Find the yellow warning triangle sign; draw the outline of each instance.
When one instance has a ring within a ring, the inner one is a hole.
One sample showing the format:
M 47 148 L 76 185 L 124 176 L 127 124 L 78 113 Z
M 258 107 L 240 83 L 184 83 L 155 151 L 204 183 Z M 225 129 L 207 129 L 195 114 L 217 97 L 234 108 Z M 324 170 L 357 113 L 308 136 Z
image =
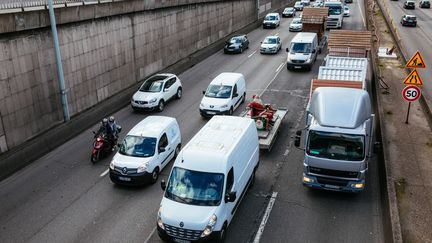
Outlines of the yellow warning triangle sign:
M 422 81 L 422 80 L 418 72 L 414 69 L 406 78 L 403 83 L 403 84 L 408 85 L 415 85 L 419 86 L 423 84 Z
M 426 68 L 426 65 L 419 51 L 416 51 L 416 52 L 412 58 L 408 61 L 405 67 L 406 68 Z

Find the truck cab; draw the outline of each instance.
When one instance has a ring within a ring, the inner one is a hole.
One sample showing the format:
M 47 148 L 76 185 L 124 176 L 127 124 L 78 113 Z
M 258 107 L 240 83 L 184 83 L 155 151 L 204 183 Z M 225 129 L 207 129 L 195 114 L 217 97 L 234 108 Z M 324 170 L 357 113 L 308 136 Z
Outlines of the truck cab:
M 319 87 L 313 93 L 307 109 L 307 125 L 304 131 L 304 149 L 305 153 L 303 173 L 303 185 L 309 187 L 335 191 L 354 192 L 364 191 L 366 174 L 368 168 L 368 158 L 371 156 L 373 132 L 374 116 L 371 112 L 371 105 L 368 93 L 364 90 L 351 88 L 329 87 Z M 300 142 L 301 131 L 298 130 L 295 145 L 299 148 Z
M 328 7 L 329 9 L 329 14 L 327 20 L 327 28 L 335 28 L 339 29 L 342 28 L 343 23 L 344 3 L 340 0 L 326 0 L 324 3 L 324 7 Z

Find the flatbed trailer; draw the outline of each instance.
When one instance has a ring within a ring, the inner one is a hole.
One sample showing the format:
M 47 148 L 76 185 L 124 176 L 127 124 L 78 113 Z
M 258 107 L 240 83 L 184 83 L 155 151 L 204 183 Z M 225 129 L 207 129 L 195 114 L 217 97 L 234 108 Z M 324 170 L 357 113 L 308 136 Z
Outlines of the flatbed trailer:
M 275 141 L 281 125 L 283 119 L 286 115 L 288 111 L 286 108 L 280 108 L 275 110 L 271 123 L 271 128 L 268 130 L 258 130 L 258 134 L 259 140 L 260 149 L 264 149 L 270 151 Z M 246 117 L 247 115 L 247 110 L 241 114 L 242 117 Z

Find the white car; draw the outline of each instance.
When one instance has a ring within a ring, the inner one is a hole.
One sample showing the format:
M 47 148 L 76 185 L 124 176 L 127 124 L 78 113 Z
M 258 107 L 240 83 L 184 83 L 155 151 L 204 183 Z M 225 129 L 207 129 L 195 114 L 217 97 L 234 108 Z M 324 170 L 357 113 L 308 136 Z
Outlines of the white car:
M 274 54 L 281 50 L 282 46 L 281 41 L 279 36 L 267 36 L 261 44 L 260 51 L 261 54 L 272 53 Z
M 306 7 L 310 5 L 310 0 L 301 0 L 301 4 L 302 3 L 304 7 Z
M 301 18 L 294 18 L 290 24 L 289 29 L 289 31 L 302 31 L 302 22 Z
M 182 97 L 182 85 L 180 80 L 175 74 L 157 74 L 149 78 L 143 82 L 139 89 L 133 96 L 131 100 L 131 105 L 134 110 L 151 110 L 156 109 L 161 112 L 164 109 L 166 102 L 174 98 L 179 99 Z
M 294 9 L 297 11 L 302 11 L 304 7 L 305 6 L 301 3 L 303 2 L 298 1 L 296 3 L 295 1 Z
M 344 12 L 343 16 L 345 17 L 349 17 L 350 15 L 350 8 L 348 6 L 344 6 Z
M 316 0 L 312 5 L 312 7 L 322 7 L 324 5 L 322 1 L 320 0 Z

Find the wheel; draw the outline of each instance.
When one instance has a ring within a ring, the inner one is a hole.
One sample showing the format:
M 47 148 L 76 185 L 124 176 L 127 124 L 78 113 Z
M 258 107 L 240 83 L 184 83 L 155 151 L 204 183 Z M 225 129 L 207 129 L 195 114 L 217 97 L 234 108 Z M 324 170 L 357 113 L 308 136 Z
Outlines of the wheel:
M 177 100 L 178 99 L 181 99 L 182 95 L 182 88 L 178 88 L 176 95 Z
M 100 152 L 99 150 L 96 154 L 92 154 L 91 157 L 91 162 L 94 163 L 98 161 L 100 156 Z
M 157 108 L 159 112 L 162 112 L 164 109 L 164 102 L 165 101 L 161 100 L 158 105 L 158 108 Z
M 244 93 L 242 99 L 241 103 L 243 104 L 245 102 L 246 94 L 247 93 Z
M 249 188 L 252 188 L 254 186 L 255 182 L 255 173 L 256 171 L 255 168 L 251 177 L 251 180 Z
M 177 146 L 175 150 L 174 159 L 177 158 L 177 157 L 180 152 L 181 148 L 181 144 L 177 145 Z
M 152 184 L 156 183 L 159 175 L 159 167 L 156 167 L 153 171 L 151 177 L 151 184 Z
M 225 222 L 220 232 L 216 242 L 221 243 L 225 242 L 227 227 Z
M 240 48 L 240 53 L 244 52 L 243 51 L 243 48 Z
M 233 113 L 233 107 L 231 107 L 229 111 L 229 112 L 230 117 Z

